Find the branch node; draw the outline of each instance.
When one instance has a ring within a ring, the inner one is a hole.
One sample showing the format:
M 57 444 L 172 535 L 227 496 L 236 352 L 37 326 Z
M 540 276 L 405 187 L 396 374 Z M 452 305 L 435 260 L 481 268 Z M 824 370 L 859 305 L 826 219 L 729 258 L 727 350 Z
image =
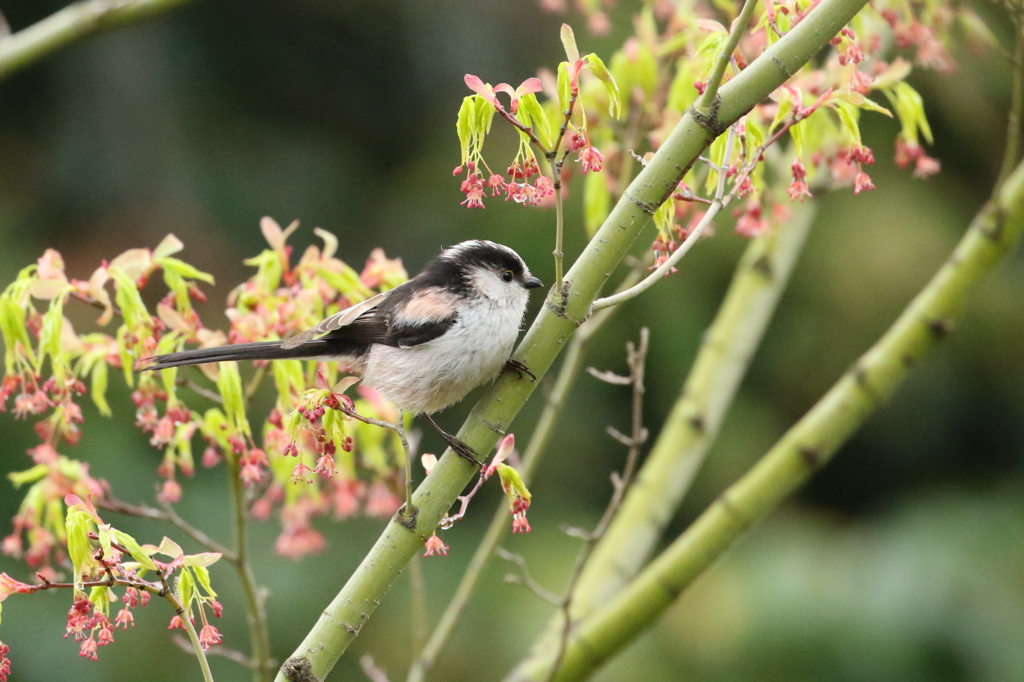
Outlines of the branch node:
M 416 528 L 416 523 L 419 512 L 419 508 L 415 506 L 411 506 L 408 510 L 405 504 L 395 514 L 393 518 L 394 522 L 406 529 L 415 532 Z
M 295 657 L 285 661 L 281 669 L 282 674 L 290 682 L 322 682 L 312 673 L 312 665 L 308 658 L 304 657 Z
M 986 239 L 996 244 L 1000 243 L 1003 239 L 1005 222 L 1007 217 L 1005 207 L 997 205 L 992 208 L 990 213 L 991 219 L 977 220 L 974 224 L 981 235 Z
M 727 513 L 736 521 L 740 529 L 744 530 L 752 525 L 752 521 L 734 505 L 729 495 L 729 491 L 726 491 L 719 495 L 717 502 L 723 509 Z
M 751 267 L 752 270 L 760 274 L 770 281 L 774 276 L 773 268 L 770 260 L 767 255 L 762 255 L 754 261 Z
M 647 214 L 653 217 L 659 205 L 652 202 L 646 202 L 635 197 L 628 190 L 624 195 L 626 199 L 627 199 L 642 210 L 642 211 Z
M 798 450 L 801 457 L 810 468 L 814 470 L 820 468 L 823 464 L 823 454 L 820 448 L 812 446 L 801 446 Z
M 716 93 L 715 97 L 711 103 L 710 108 L 710 112 L 704 113 L 698 110 L 695 105 L 691 105 L 687 112 L 692 117 L 694 121 L 709 133 L 709 141 L 713 140 L 723 134 L 729 128 L 728 124 L 721 123 L 718 119 L 718 113 L 721 103 L 721 99 L 720 95 Z
M 941 318 L 928 321 L 926 325 L 933 336 L 938 340 L 944 339 L 947 336 L 952 332 L 954 325 L 951 319 L 945 318 Z
M 480 420 L 492 431 L 496 433 L 500 436 L 505 436 L 507 433 L 507 427 L 499 422 L 494 422 L 484 419 Z
M 582 319 L 574 319 L 567 314 L 567 308 L 572 281 L 566 279 L 562 283 L 558 296 L 562 299 L 559 303 L 552 301 L 552 296 L 545 299 L 544 305 L 556 315 L 572 322 L 576 327 L 580 327 L 591 315 L 590 309 Z
M 609 371 L 599 370 L 593 367 L 588 367 L 587 372 L 594 378 L 605 383 L 613 385 L 626 386 L 632 384 L 632 377 L 620 375 Z
M 628 448 L 632 448 L 640 446 L 647 440 L 648 432 L 646 428 L 642 429 L 636 436 L 628 436 L 609 424 L 606 428 L 608 435 Z
M 856 383 L 867 397 L 868 396 L 875 406 L 883 405 L 885 396 L 880 394 L 871 386 L 869 373 L 862 362 L 858 361 L 851 370 L 852 375 Z
M 779 57 L 775 55 L 771 55 L 771 60 L 785 76 L 785 80 L 787 80 L 794 74 Z

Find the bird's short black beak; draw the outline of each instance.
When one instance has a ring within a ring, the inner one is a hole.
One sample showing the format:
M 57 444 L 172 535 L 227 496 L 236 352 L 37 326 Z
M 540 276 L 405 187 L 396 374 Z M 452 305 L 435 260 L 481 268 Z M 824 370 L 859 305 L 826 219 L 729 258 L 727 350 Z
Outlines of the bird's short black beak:
M 523 286 L 528 289 L 537 288 L 543 286 L 543 282 L 538 278 L 534 276 L 530 276 L 524 281 Z

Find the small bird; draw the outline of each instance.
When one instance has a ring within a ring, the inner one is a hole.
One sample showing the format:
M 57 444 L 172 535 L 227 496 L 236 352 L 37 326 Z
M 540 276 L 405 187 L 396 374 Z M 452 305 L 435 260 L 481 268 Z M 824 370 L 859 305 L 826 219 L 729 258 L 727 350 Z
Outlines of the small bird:
M 473 450 L 440 428 L 430 415 L 462 399 L 470 390 L 495 377 L 508 362 L 527 308 L 529 290 L 543 285 L 529 270 L 522 258 L 509 247 L 486 240 L 470 240 L 443 250 L 416 276 L 401 285 L 334 314 L 312 328 L 286 340 L 247 343 L 177 352 L 145 359 L 150 362 L 143 371 L 232 360 L 309 359 L 341 361 L 402 411 L 422 414 L 458 454 L 479 464 Z M 518 363 L 508 365 L 521 374 L 530 371 Z

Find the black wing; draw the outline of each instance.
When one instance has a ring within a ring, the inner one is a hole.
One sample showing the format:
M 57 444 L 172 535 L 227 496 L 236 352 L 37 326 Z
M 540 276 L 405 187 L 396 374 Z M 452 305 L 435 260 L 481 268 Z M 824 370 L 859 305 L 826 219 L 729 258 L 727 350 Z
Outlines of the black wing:
M 454 325 L 458 317 L 451 298 L 436 288 L 423 289 L 406 283 L 388 292 L 376 296 L 330 317 L 311 329 L 286 341 L 284 348 L 298 348 L 308 345 L 321 344 L 328 354 L 351 354 L 365 351 L 374 343 L 397 347 L 413 347 L 440 337 Z
M 411 347 L 423 344 L 442 336 L 458 321 L 457 297 L 443 288 L 431 286 L 415 286 L 418 282 L 414 280 L 391 291 L 386 299 L 377 306 L 372 324 L 384 324 L 380 336 L 374 342 L 395 347 Z

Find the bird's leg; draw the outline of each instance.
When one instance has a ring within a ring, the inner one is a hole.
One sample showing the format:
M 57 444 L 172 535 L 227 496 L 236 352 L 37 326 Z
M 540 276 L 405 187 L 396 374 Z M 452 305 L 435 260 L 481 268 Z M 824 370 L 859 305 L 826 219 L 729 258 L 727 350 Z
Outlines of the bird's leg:
M 525 375 L 529 375 L 533 381 L 536 381 L 537 377 L 526 365 L 516 360 L 509 358 L 504 365 L 505 370 L 517 373 L 520 379 Z
M 398 413 L 398 418 L 394 423 L 394 429 L 401 441 L 401 445 L 406 453 L 406 509 L 411 511 L 413 508 L 413 455 L 409 450 L 409 442 L 406 438 L 406 414 L 399 410 Z
M 452 450 L 461 457 L 480 467 L 483 466 L 476 453 L 470 446 L 445 431 L 434 421 L 430 415 L 422 412 L 421 416 L 428 421 Z

